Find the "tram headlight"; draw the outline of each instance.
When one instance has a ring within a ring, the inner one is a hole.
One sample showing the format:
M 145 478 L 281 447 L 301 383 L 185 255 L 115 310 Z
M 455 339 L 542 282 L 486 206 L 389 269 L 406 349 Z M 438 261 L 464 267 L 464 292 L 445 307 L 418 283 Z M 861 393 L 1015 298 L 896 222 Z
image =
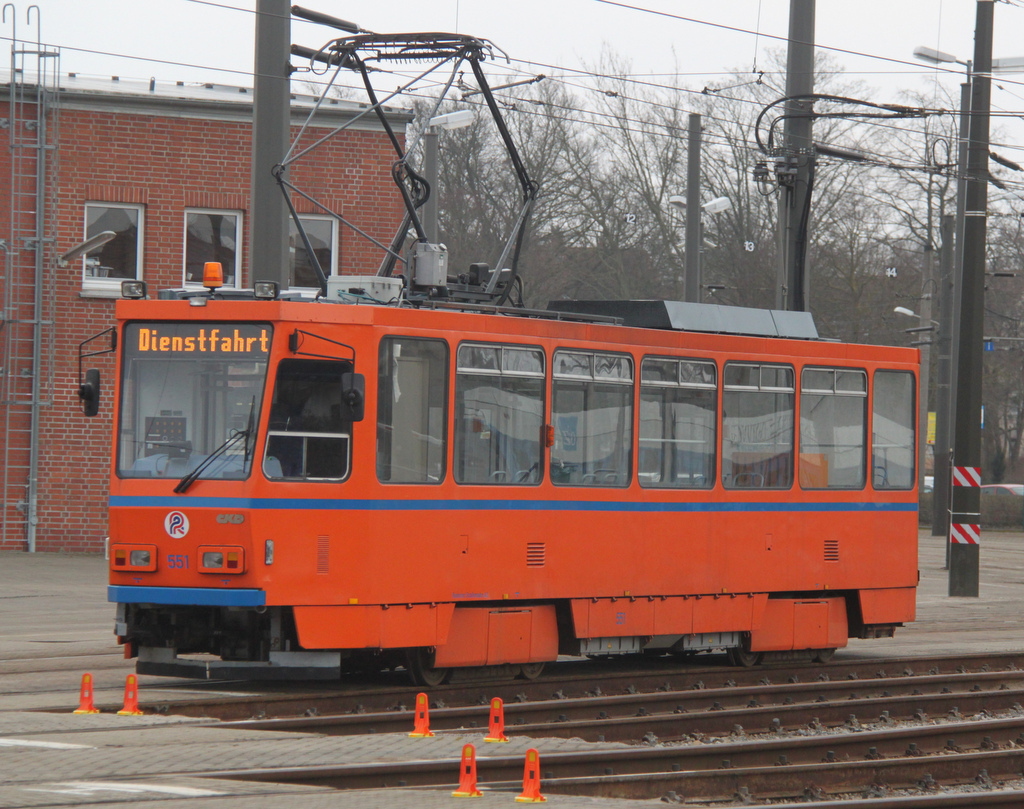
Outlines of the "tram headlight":
M 110 550 L 110 568 L 115 571 L 152 572 L 156 570 L 157 564 L 157 547 L 152 545 L 121 543 L 113 543 Z
M 146 297 L 147 293 L 147 287 L 146 282 L 134 280 L 122 281 L 121 288 L 121 293 L 122 297 L 130 299 L 142 299 Z
M 205 573 L 228 574 L 240 574 L 245 572 L 244 553 L 243 548 L 235 546 L 202 546 L 198 549 L 199 565 L 199 571 Z
M 257 299 L 266 299 L 273 300 L 278 297 L 280 288 L 278 283 L 273 281 L 256 281 L 254 284 L 254 297 Z

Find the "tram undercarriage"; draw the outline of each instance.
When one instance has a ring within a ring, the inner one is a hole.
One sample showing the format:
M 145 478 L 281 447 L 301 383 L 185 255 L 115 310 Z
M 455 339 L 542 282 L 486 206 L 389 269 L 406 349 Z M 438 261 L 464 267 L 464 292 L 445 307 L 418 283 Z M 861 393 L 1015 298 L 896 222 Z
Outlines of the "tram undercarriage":
M 457 673 L 458 678 L 537 678 L 547 662 L 562 656 L 608 659 L 630 655 L 661 656 L 684 659 L 707 653 L 725 652 L 731 664 L 744 667 L 784 660 L 826 661 L 852 637 L 891 637 L 898 623 L 864 625 L 856 592 L 847 597 L 832 593 L 828 597 L 764 598 L 762 614 L 754 627 L 724 631 L 579 637 L 579 606 L 574 613 L 572 600 L 549 604 L 473 606 L 453 609 L 445 643 L 421 646 L 332 648 L 302 646 L 302 626 L 291 607 L 254 608 L 119 604 L 116 632 L 137 660 L 138 673 L 211 679 L 249 679 L 334 680 L 346 673 L 403 668 L 416 686 L 439 686 Z M 670 599 L 658 597 L 647 603 L 665 603 Z M 857 604 L 857 609 L 847 610 L 848 600 Z

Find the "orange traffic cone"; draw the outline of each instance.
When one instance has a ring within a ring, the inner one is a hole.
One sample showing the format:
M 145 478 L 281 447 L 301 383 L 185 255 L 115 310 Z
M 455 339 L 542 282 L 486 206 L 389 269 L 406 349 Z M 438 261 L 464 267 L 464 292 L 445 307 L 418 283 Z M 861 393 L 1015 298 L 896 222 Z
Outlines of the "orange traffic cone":
M 491 701 L 488 733 L 484 740 L 486 742 L 508 742 L 509 740 L 504 731 L 505 725 L 504 717 L 503 700 L 500 698 L 495 698 Z
M 467 744 L 463 747 L 460 765 L 460 777 L 459 788 L 452 793 L 452 797 L 482 797 L 483 793 L 477 788 L 477 781 L 475 747 L 471 744 Z
M 522 794 L 516 797 L 516 802 L 544 802 L 548 800 L 540 794 L 540 769 L 539 754 L 537 750 L 530 748 L 526 753 Z
M 91 673 L 83 673 L 80 690 L 80 703 L 78 708 L 72 713 L 79 714 L 95 714 L 101 712 L 94 705 L 93 683 Z
M 144 713 L 139 709 L 138 700 L 137 674 L 128 674 L 126 680 L 124 703 L 122 710 L 118 711 L 118 715 L 141 715 Z
M 419 693 L 416 698 L 416 702 L 414 722 L 414 730 L 408 735 L 411 737 L 431 737 L 435 735 L 429 728 L 429 701 L 426 693 Z

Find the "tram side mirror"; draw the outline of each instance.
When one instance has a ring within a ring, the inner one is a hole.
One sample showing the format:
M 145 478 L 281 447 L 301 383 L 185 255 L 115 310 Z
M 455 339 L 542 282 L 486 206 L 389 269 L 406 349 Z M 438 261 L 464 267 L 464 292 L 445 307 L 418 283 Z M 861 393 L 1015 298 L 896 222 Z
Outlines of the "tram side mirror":
M 82 403 L 82 409 L 85 416 L 92 417 L 97 415 L 99 411 L 101 388 L 100 370 L 96 369 L 90 369 L 85 372 L 85 380 L 79 385 L 78 392 L 78 396 Z
M 342 420 L 355 422 L 363 420 L 364 416 L 365 388 L 365 380 L 364 375 L 351 372 L 341 374 L 342 402 Z

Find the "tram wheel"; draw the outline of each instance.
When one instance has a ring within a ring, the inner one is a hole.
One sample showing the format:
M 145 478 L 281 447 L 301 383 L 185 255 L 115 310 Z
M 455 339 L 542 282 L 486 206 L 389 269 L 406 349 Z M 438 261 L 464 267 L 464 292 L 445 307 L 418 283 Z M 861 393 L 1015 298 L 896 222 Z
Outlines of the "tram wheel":
M 827 663 L 832 659 L 836 651 L 836 648 L 827 648 L 825 649 L 819 649 L 814 651 L 814 660 L 819 663 Z
M 407 671 L 414 685 L 432 687 L 440 685 L 448 681 L 453 671 L 449 668 L 438 668 L 434 666 L 434 650 L 425 648 L 410 649 L 407 655 Z
M 736 647 L 728 649 L 727 653 L 730 664 L 736 667 L 742 667 L 746 668 L 754 666 L 760 662 L 762 655 L 758 652 L 752 652 L 743 648 Z
M 545 666 L 545 661 L 531 663 L 521 664 L 520 669 L 520 677 L 526 680 L 534 680 L 538 678 L 543 671 Z

